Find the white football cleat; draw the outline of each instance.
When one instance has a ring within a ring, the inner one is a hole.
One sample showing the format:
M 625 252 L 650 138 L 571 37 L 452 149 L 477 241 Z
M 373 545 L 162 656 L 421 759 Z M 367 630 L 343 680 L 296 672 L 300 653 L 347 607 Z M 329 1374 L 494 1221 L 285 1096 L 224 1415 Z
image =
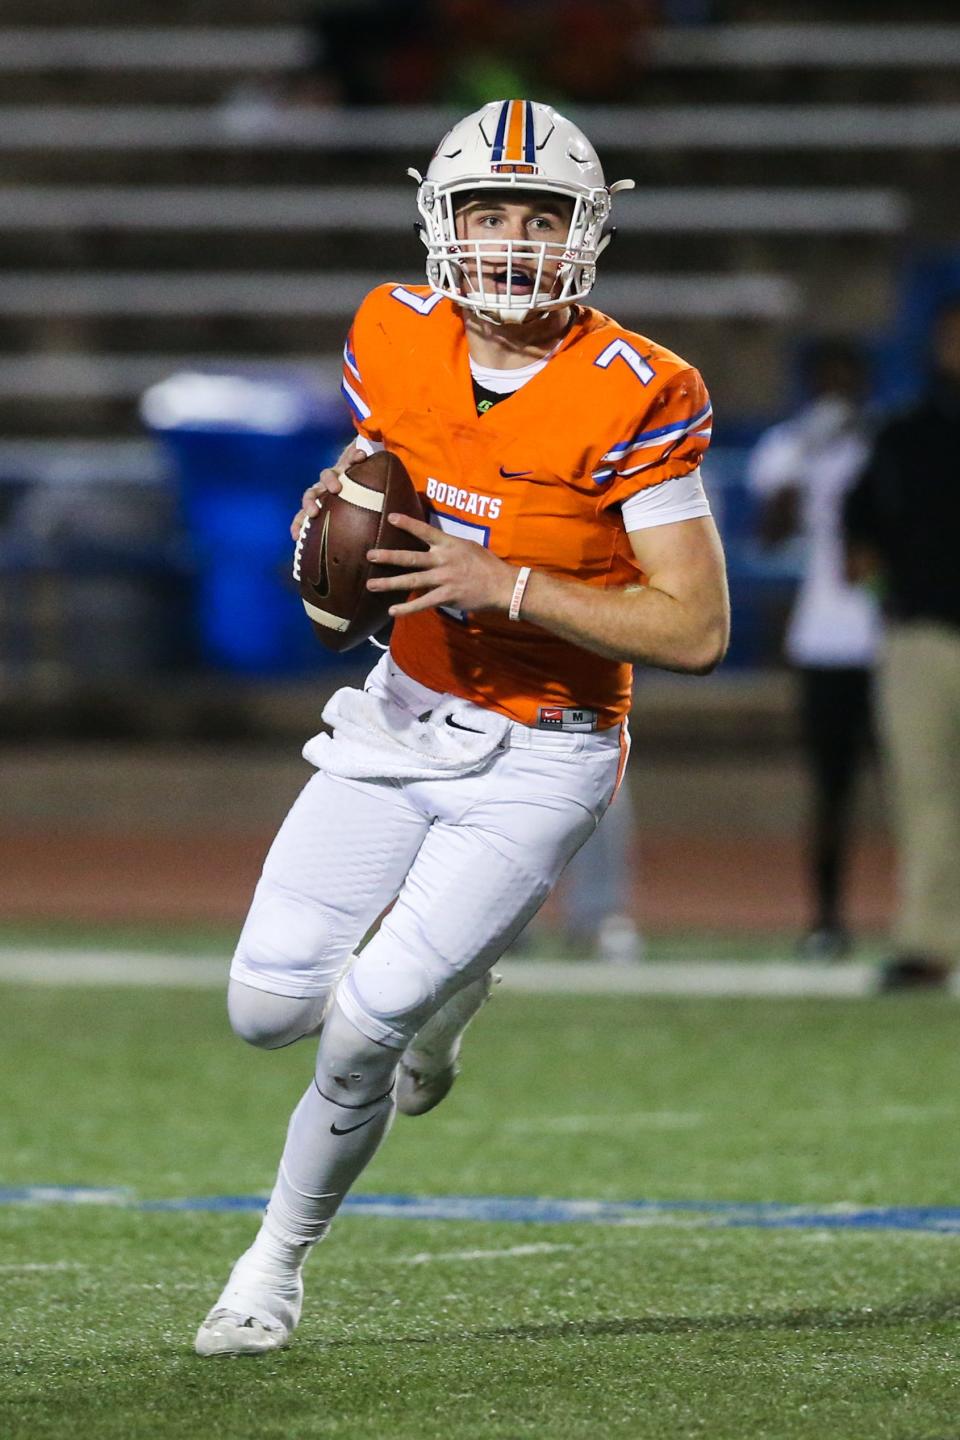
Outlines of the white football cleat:
M 412 1116 L 426 1113 L 440 1103 L 450 1091 L 459 1072 L 459 1067 L 455 1062 L 433 1073 L 413 1067 L 402 1060 L 397 1074 L 396 1089 L 397 1109 L 404 1115 Z
M 460 1071 L 457 1061 L 464 1030 L 488 998 L 499 976 L 488 973 L 457 991 L 423 1026 L 402 1056 L 397 1074 L 396 1087 L 397 1110 L 402 1114 L 412 1116 L 427 1113 L 442 1101 L 450 1091 Z
M 292 1331 L 284 1327 L 265 1325 L 254 1317 L 222 1309 L 216 1309 L 209 1314 L 199 1328 L 195 1340 L 195 1352 L 204 1357 L 219 1355 L 259 1354 L 283 1348 L 289 1343 Z
M 299 1270 L 283 1274 L 267 1271 L 247 1253 L 236 1263 L 223 1292 L 198 1329 L 194 1349 L 199 1356 L 264 1353 L 286 1347 L 299 1320 L 303 1302 L 303 1279 Z

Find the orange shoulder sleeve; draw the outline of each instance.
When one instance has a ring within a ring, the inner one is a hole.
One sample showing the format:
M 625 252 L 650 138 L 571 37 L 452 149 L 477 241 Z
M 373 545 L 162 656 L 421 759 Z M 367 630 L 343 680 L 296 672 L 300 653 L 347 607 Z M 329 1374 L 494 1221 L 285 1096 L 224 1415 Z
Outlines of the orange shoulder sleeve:
M 699 371 L 673 358 L 673 363 L 665 366 L 662 380 L 654 371 L 653 381 L 644 392 L 644 406 L 636 410 L 626 432 L 617 438 L 601 456 L 593 474 L 594 482 L 604 487 L 602 508 L 619 505 L 639 491 L 691 472 L 697 468 L 710 442 L 713 407 Z
M 341 390 L 349 407 L 356 431 L 368 439 L 380 442 L 382 437 L 378 413 L 382 390 L 380 378 L 388 369 L 388 348 L 383 321 L 383 308 L 391 287 L 385 284 L 367 294 L 358 309 L 344 345 Z

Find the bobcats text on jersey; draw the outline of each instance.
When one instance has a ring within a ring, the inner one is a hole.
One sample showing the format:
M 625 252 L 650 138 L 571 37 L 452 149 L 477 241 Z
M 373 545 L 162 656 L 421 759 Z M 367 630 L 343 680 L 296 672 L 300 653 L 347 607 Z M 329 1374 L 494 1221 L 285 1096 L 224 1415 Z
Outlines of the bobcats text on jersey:
M 501 499 L 442 482 L 433 477 L 428 477 L 425 488 L 426 497 L 438 505 L 444 505 L 470 515 L 477 515 L 481 518 L 498 519 L 502 505 Z

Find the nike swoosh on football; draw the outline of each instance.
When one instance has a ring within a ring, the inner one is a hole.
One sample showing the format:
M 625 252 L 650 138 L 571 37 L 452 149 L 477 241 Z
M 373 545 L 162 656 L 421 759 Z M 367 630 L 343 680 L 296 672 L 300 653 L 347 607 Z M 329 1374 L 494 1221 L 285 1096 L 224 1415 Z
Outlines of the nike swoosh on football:
M 531 475 L 532 471 L 528 469 L 519 471 L 507 471 L 501 465 L 499 473 L 504 478 L 518 478 Z
M 330 1133 L 334 1135 L 341 1136 L 346 1135 L 362 1128 L 379 1117 L 376 1114 L 369 1117 L 357 1125 L 343 1129 L 337 1127 L 335 1123 L 331 1123 Z
M 321 533 L 318 562 L 318 577 L 314 587 L 320 597 L 326 599 L 330 591 L 327 556 L 329 531 L 331 518 L 329 507 L 324 513 L 323 526 Z
M 449 726 L 456 729 L 470 733 L 485 733 L 472 727 L 465 726 L 455 721 L 451 716 L 447 715 L 445 723 Z

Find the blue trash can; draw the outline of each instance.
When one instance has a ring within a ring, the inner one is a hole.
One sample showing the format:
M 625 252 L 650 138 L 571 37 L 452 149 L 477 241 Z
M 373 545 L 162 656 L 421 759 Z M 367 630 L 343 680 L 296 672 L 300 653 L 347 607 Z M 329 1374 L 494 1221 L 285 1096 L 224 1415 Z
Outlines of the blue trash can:
M 318 645 L 291 580 L 292 546 L 288 528 L 304 490 L 340 452 L 353 432 L 339 396 L 328 395 L 302 375 L 282 372 L 186 372 L 174 375 L 147 391 L 141 403 L 142 419 L 170 456 L 179 487 L 181 510 L 196 569 L 196 623 L 201 663 L 252 676 L 303 675 L 338 660 Z

